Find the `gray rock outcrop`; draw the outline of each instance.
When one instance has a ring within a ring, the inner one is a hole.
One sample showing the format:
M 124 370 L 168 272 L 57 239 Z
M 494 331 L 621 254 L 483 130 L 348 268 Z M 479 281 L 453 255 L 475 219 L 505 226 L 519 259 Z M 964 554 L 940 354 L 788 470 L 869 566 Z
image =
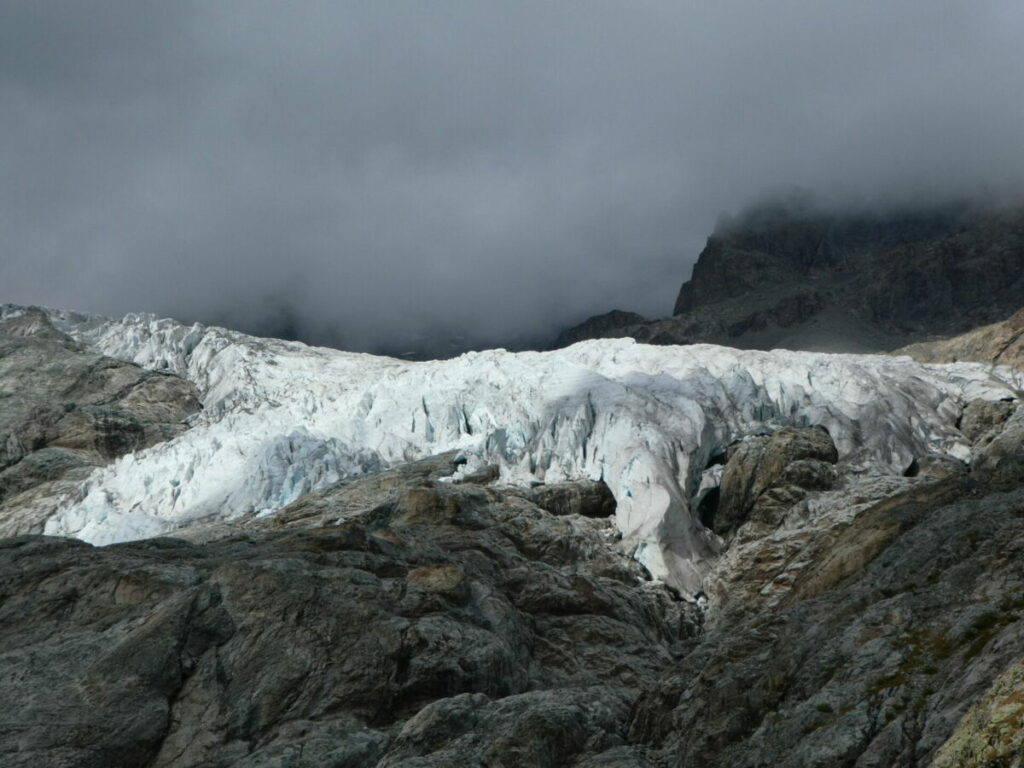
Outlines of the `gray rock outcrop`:
M 0 319 L 0 535 L 42 530 L 43 509 L 63 493 L 72 490 L 92 469 L 120 456 L 166 440 L 186 429 L 185 419 L 201 408 L 194 385 L 174 375 L 151 372 L 132 364 L 90 352 L 54 328 L 43 311 L 27 309 Z
M 630 713 L 641 691 L 698 633 L 698 611 L 646 579 L 642 567 L 609 545 L 610 520 L 573 514 L 553 515 L 516 495 L 469 485 L 438 483 L 414 471 L 383 481 L 377 505 L 353 517 L 346 505 L 357 497 L 350 483 L 321 494 L 318 509 L 332 508 L 339 525 L 322 526 L 320 517 L 285 516 L 194 542 L 163 538 L 97 549 L 73 540 L 29 536 L 4 540 L 0 546 L 0 705 L 7 721 L 0 735 L 0 760 L 6 766 L 405 766 L 560 766 L 625 745 Z M 295 527 L 301 518 L 315 527 Z
M 769 436 L 755 436 L 730 447 L 719 491 L 718 502 L 709 525 L 719 535 L 728 535 L 753 515 L 759 519 L 770 520 L 803 498 L 807 491 L 830 489 L 835 482 L 836 474 L 833 466 L 838 460 L 838 451 L 828 432 L 822 427 L 780 429 Z

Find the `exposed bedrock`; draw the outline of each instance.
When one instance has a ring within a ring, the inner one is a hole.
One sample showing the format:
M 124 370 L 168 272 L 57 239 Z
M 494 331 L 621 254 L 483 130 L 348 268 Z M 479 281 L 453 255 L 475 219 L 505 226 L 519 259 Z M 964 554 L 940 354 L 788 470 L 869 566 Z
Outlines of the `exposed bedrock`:
M 320 517 L 292 513 L 202 535 L 203 544 L 165 538 L 98 548 L 74 540 L 25 537 L 0 542 L 0 710 L 6 713 L 0 735 L 0 761 L 5 766 L 347 766 L 563 766 L 624 745 L 631 710 L 642 688 L 697 635 L 698 611 L 649 579 L 639 564 L 614 550 L 611 519 L 549 513 L 516 494 L 429 479 L 436 467 L 452 470 L 450 457 L 360 491 L 345 483 L 321 494 L 316 507 L 345 522 L 324 526 Z
M 710 621 L 700 643 L 641 697 L 631 725 L 630 739 L 648 746 L 666 764 L 682 766 L 829 766 L 1016 765 L 1020 757 L 1024 694 L 1018 667 L 1024 648 L 1024 577 L 1016 565 L 1024 555 L 1024 492 L 981 495 L 961 479 L 919 482 L 911 489 L 852 486 L 845 491 L 855 510 L 832 498 L 793 508 L 781 526 L 762 533 L 744 529 L 712 576 Z
M 983 477 L 986 482 L 997 487 L 1013 487 L 1024 482 L 1024 409 L 1019 402 L 999 404 L 1016 408 L 1002 408 L 995 412 L 985 404 L 972 410 L 976 412 L 983 409 L 990 415 L 986 422 L 972 424 L 978 431 L 971 457 L 972 472 L 977 476 Z
M 808 202 L 781 201 L 754 207 L 715 228 L 680 290 L 671 317 L 648 319 L 630 312 L 616 311 L 593 317 L 559 334 L 555 347 L 587 339 L 630 337 L 649 344 L 715 343 L 754 349 L 784 348 L 844 352 L 884 351 L 919 341 L 901 352 L 929 361 L 977 360 L 1019 365 L 1024 359 L 1024 315 L 1020 314 L 1024 285 L 1024 209 L 987 209 L 962 205 L 884 213 L 816 211 Z M 931 340 L 967 332 L 971 333 L 947 342 Z
M 717 506 L 711 514 L 710 527 L 721 536 L 727 535 L 752 516 L 771 519 L 804 497 L 809 490 L 828 490 L 836 481 L 836 472 L 833 466 L 838 460 L 838 453 L 829 433 L 822 427 L 781 429 L 768 436 L 755 436 L 730 447 L 719 491 Z
M 0 535 L 40 530 L 59 499 L 72 491 L 96 468 L 116 458 L 175 437 L 185 430 L 185 419 L 199 410 L 198 391 L 187 381 L 174 375 L 150 372 L 134 364 L 97 354 L 54 328 L 46 313 L 40 310 L 29 309 L 4 314 L 0 322 Z
M 616 509 L 616 500 L 603 480 L 595 481 L 586 480 L 564 482 L 538 486 L 523 495 L 538 506 L 556 515 L 578 514 L 588 517 L 614 517 Z
M 802 449 L 793 429 L 734 445 L 722 474 L 721 501 L 737 499 L 731 508 L 749 511 L 727 533 L 728 546 L 705 580 L 708 610 L 700 643 L 642 696 L 632 719 L 630 739 L 648 747 L 652 765 L 707 766 L 805 766 L 1016 765 L 1020 758 L 1024 698 L 1018 659 L 1024 651 L 1024 573 L 1016 564 L 1024 554 L 1023 433 L 1016 428 L 1024 410 L 1019 403 L 972 402 L 965 408 L 962 425 L 974 442 L 969 462 L 902 477 L 852 472 L 828 450 L 827 434 L 804 429 L 802 436 L 818 444 Z M 771 514 L 757 514 L 758 507 L 803 464 L 805 451 L 832 470 L 830 486 L 813 488 L 813 478 L 796 497 L 771 498 Z

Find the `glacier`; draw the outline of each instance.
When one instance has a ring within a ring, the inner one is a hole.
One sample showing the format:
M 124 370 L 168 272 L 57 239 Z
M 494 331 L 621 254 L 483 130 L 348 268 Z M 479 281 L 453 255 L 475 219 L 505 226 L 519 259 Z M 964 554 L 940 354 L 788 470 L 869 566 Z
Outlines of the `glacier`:
M 444 451 L 460 450 L 468 461 L 459 472 L 497 463 L 501 483 L 516 485 L 586 478 L 605 481 L 617 500 L 616 522 L 624 546 L 657 577 L 692 597 L 723 543 L 689 511 L 711 461 L 735 440 L 785 426 L 821 425 L 830 431 L 844 463 L 855 472 L 901 473 L 915 458 L 935 453 L 968 459 L 968 443 L 955 427 L 964 403 L 973 399 L 1017 398 L 1024 385 L 1020 371 L 980 364 L 918 364 L 909 358 L 782 351 L 745 351 L 710 345 L 648 346 L 626 339 L 588 341 L 551 352 L 481 351 L 446 360 L 417 362 L 321 348 L 139 314 L 114 319 L 46 309 L 54 325 L 94 351 L 188 378 L 200 389 L 204 407 L 184 434 L 96 469 L 73 497 L 65 499 L 44 526 L 47 534 L 72 536 L 100 545 L 166 534 L 194 523 L 270 514 L 309 491 L 338 481 Z

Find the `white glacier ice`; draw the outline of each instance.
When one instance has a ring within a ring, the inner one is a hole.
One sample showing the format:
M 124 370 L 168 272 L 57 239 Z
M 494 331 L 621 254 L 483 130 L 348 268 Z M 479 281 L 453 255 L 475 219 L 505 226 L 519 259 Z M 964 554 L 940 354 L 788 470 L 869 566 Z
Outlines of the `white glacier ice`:
M 739 437 L 779 426 L 821 424 L 831 432 L 842 458 L 854 465 L 895 473 L 926 452 L 968 457 L 967 444 L 955 426 L 962 404 L 968 399 L 1014 397 L 1022 386 L 1019 372 L 978 364 L 922 365 L 905 358 L 778 351 L 744 351 L 708 345 L 653 347 L 626 340 L 590 341 L 552 352 L 475 351 L 446 361 L 412 362 L 307 346 L 142 315 L 115 320 L 51 311 L 56 326 L 99 352 L 186 377 L 200 388 L 205 409 L 183 435 L 95 470 L 77 497 L 68 501 L 46 524 L 46 533 L 76 536 L 99 545 L 161 534 L 192 522 L 272 512 L 310 490 L 349 476 L 447 450 L 462 450 L 473 465 L 499 463 L 503 483 L 521 484 L 579 478 L 604 479 L 617 499 L 617 522 L 625 543 L 653 573 L 690 595 L 698 591 L 705 562 L 717 552 L 718 540 L 691 515 L 688 508 L 711 456 Z

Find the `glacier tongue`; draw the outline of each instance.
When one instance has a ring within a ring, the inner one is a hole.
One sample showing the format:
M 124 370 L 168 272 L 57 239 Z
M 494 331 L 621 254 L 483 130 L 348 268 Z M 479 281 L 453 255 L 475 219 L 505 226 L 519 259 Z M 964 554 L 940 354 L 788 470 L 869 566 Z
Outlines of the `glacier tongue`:
M 442 451 L 463 450 L 473 463 L 498 462 L 503 482 L 519 484 L 579 478 L 604 479 L 617 500 L 617 520 L 624 542 L 653 573 L 690 595 L 699 592 L 704 561 L 716 553 L 720 542 L 688 512 L 709 457 L 740 436 L 781 426 L 821 424 L 831 432 L 843 460 L 862 467 L 898 473 L 919 455 L 942 452 L 966 459 L 968 446 L 954 424 L 966 399 L 1016 396 L 1021 374 L 978 364 L 922 365 L 905 358 L 738 350 L 708 345 L 652 347 L 625 340 L 588 341 L 555 352 L 475 352 L 447 361 L 414 362 L 318 348 L 136 314 L 117 321 L 54 311 L 50 316 L 57 327 L 104 354 L 185 376 L 202 390 L 205 408 L 190 430 L 171 441 L 125 457 L 93 473 L 78 496 L 47 521 L 46 533 L 76 536 L 99 545 L 161 534 L 195 521 L 272 512 L 310 490 L 343 478 Z

